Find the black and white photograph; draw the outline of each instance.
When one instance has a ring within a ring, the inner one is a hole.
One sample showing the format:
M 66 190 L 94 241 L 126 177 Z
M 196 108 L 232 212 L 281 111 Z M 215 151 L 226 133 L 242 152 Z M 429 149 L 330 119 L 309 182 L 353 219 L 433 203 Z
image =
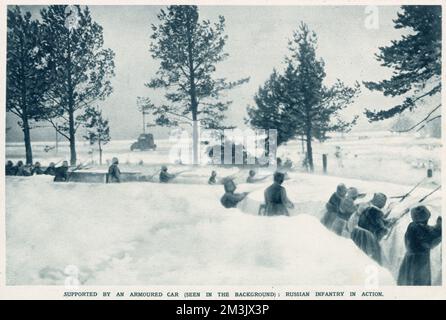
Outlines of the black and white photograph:
M 347 286 L 375 292 L 412 287 L 442 287 L 442 123 L 442 7 L 440 2 L 377 4 L 360 2 L 347 5 L 334 3 L 303 5 L 297 1 L 284 5 L 264 4 L 168 3 L 116 4 L 94 1 L 80 3 L 6 2 L 2 15 L 4 39 L 2 84 L 4 164 L 4 287 L 37 286 L 61 288 L 63 293 L 96 286 L 169 287 L 163 297 L 179 288 L 205 286 L 217 288 L 211 293 L 235 291 L 252 293 L 238 297 L 283 299 L 316 294 L 310 288 L 342 288 Z

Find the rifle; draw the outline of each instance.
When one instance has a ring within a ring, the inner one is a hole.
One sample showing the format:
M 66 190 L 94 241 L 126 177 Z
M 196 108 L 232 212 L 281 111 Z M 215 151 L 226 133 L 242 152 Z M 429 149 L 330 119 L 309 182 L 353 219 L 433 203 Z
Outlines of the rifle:
M 172 174 L 175 176 L 179 175 L 186 172 L 192 171 L 192 169 L 188 169 L 186 170 L 180 171 L 176 173 Z
M 395 226 L 404 216 L 410 212 L 410 208 L 406 208 L 395 220 L 392 224 L 384 240 L 387 240 L 392 232 Z M 421 203 L 425 200 L 431 195 L 440 189 L 441 189 L 441 185 L 440 185 L 432 191 L 417 201 L 416 203 Z
M 68 172 L 66 173 L 68 173 L 67 182 L 68 182 L 70 178 L 72 173 L 79 170 L 86 169 L 88 168 L 87 164 L 81 163 L 72 170 Z
M 441 189 L 441 185 L 440 185 L 431 192 L 422 198 L 417 202 L 421 203 L 422 202 L 431 195 L 440 189 Z
M 228 179 L 232 179 L 230 180 L 236 179 L 234 178 L 242 173 L 242 172 L 240 169 L 239 171 L 235 173 L 230 175 L 223 178 L 221 179 L 223 180 Z
M 413 187 L 410 191 L 405 194 L 401 196 L 394 196 L 389 198 L 397 199 L 401 199 L 398 201 L 401 202 L 405 200 L 414 190 L 426 180 L 426 178 L 422 178 L 424 179 L 422 180 Z

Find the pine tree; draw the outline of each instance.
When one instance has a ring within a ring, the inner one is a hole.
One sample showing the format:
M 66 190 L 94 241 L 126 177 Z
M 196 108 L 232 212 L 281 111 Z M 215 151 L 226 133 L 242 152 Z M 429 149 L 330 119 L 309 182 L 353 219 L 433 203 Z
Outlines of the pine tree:
M 224 33 L 225 23 L 224 17 L 220 16 L 218 22 L 213 24 L 209 20 L 199 21 L 199 14 L 197 6 L 168 6 L 167 11 L 163 10 L 158 14 L 159 26 L 152 25 L 153 32 L 151 36 L 152 42 L 150 48 L 153 58 L 160 61 L 160 67 L 156 74 L 146 86 L 150 88 L 161 88 L 166 90 L 165 98 L 170 102 L 168 104 L 157 106 L 152 114 L 156 117 L 156 124 L 164 126 L 177 126 L 181 124 L 192 125 L 193 157 L 193 163 L 198 164 L 198 126 L 215 129 L 222 128 L 224 113 L 232 101 L 222 101 L 222 93 L 243 83 L 248 81 L 248 77 L 234 82 L 228 82 L 223 78 L 213 78 L 216 70 L 215 65 L 227 58 L 228 54 L 223 51 L 227 38 Z
M 268 130 L 273 129 L 277 130 L 277 145 L 280 145 L 285 142 L 296 136 L 296 131 L 297 129 L 294 121 L 289 116 L 286 106 L 280 102 L 279 91 L 279 87 L 281 84 L 282 78 L 274 68 L 273 72 L 263 86 L 260 86 L 254 97 L 255 106 L 248 106 L 247 111 L 248 116 L 245 120 L 245 122 L 254 128 Z
M 79 119 L 83 124 L 87 131 L 87 133 L 84 137 L 92 146 L 97 144 L 99 153 L 99 164 L 102 165 L 102 158 L 103 146 L 107 144 L 111 140 L 110 134 L 110 130 L 108 120 L 104 119 L 101 111 L 97 108 L 87 107 L 83 115 Z
M 275 70 L 264 86 L 260 88 L 255 98 L 256 106 L 248 108 L 249 123 L 255 128 L 271 128 L 270 120 L 278 131 L 278 144 L 282 143 L 301 135 L 305 139 L 307 161 L 310 171 L 314 170 L 312 143 L 314 138 L 322 141 L 326 139 L 328 132 L 337 131 L 346 132 L 356 123 L 357 115 L 350 122 L 342 121 L 338 112 L 347 107 L 354 99 L 359 91 L 359 83 L 350 88 L 338 79 L 332 86 L 324 86 L 325 73 L 323 60 L 316 57 L 317 38 L 315 33 L 310 31 L 307 25 L 302 23 L 289 43 L 290 57 L 285 58 L 286 68 L 282 75 L 277 75 Z
M 23 131 L 26 156 L 26 164 L 32 164 L 33 160 L 30 131 L 32 127 L 32 122 L 41 120 L 44 116 L 45 109 L 42 106 L 45 100 L 45 94 L 48 90 L 49 76 L 50 74 L 47 56 L 45 53 L 45 44 L 42 39 L 40 24 L 37 20 L 33 20 L 31 14 L 27 12 L 23 14 L 18 6 L 8 9 L 7 26 L 7 60 L 6 71 L 7 75 L 6 106 L 7 111 L 13 113 L 20 119 L 19 124 Z
M 45 40 L 49 45 L 49 52 L 53 66 L 53 76 L 51 88 L 48 94 L 49 100 L 46 108 L 50 111 L 47 119 L 63 137 L 69 140 L 70 146 L 70 158 L 72 166 L 76 164 L 76 131 L 82 124 L 79 117 L 82 117 L 82 111 L 89 106 L 109 96 L 112 91 L 110 80 L 114 75 L 114 52 L 110 49 L 104 49 L 103 28 L 97 23 L 93 21 L 88 6 L 82 9 L 78 6 L 53 5 L 41 10 L 42 21 L 45 35 Z
M 396 29 L 402 29 L 409 33 L 398 40 L 391 41 L 391 45 L 379 48 L 380 52 L 376 56 L 377 60 L 385 67 L 393 69 L 393 73 L 390 79 L 374 82 L 363 82 L 368 89 L 382 92 L 385 96 L 396 97 L 404 97 L 403 102 L 387 110 L 372 110 L 366 109 L 366 115 L 370 121 L 377 121 L 390 118 L 407 110 L 413 111 L 424 99 L 440 94 L 441 90 L 441 29 L 442 21 L 441 6 L 402 6 L 402 10 L 394 21 Z M 434 111 L 440 107 L 439 105 Z

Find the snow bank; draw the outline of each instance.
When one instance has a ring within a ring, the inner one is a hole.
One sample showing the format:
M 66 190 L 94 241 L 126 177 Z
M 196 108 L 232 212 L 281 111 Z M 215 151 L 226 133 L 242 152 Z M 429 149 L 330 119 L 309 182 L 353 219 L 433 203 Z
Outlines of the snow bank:
M 308 213 L 318 219 L 322 217 L 325 205 L 331 195 L 336 189 L 337 184 L 343 183 L 349 187 L 357 187 L 360 193 L 364 193 L 368 195 L 359 202 L 369 201 L 375 192 L 384 192 L 388 197 L 403 195 L 413 187 L 390 183 L 373 181 L 367 181 L 320 175 L 314 175 L 289 172 L 290 180 L 284 182 L 288 197 L 295 204 L 295 208 L 290 211 L 290 215 L 296 215 L 302 212 Z M 388 268 L 396 278 L 398 274 L 399 268 L 405 253 L 404 237 L 407 227 L 411 221 L 409 213 L 401 219 L 394 229 L 389 238 L 381 241 L 384 258 L 384 266 Z M 399 199 L 389 199 L 387 204 L 394 203 L 390 217 L 397 217 L 405 209 L 418 205 L 418 200 L 432 191 L 436 185 L 431 182 L 427 181 L 421 185 L 403 202 L 399 204 Z M 247 199 L 239 206 L 246 213 L 257 215 L 259 206 L 264 200 L 264 189 L 272 182 L 269 182 L 248 195 Z M 432 273 L 432 282 L 436 285 L 441 284 L 441 244 L 431 251 Z M 424 203 L 432 212 L 430 224 L 435 224 L 437 218 L 441 213 L 441 190 L 428 198 Z
M 389 271 L 378 266 L 366 256 L 349 240 L 338 237 L 324 229 L 316 218 L 303 214 L 291 217 L 260 217 L 244 214 L 238 209 L 224 209 L 219 202 L 223 186 L 139 183 L 115 184 L 108 185 L 100 184 L 52 183 L 50 177 L 36 176 L 30 178 L 16 177 L 6 177 L 6 217 L 7 239 L 6 243 L 7 265 L 6 276 L 8 285 L 52 284 L 63 285 L 66 276 L 63 272 L 68 265 L 75 265 L 79 270 L 79 280 L 86 285 L 257 285 L 364 285 L 371 267 L 377 270 L 381 285 L 395 284 Z M 240 185 L 240 192 L 249 186 Z

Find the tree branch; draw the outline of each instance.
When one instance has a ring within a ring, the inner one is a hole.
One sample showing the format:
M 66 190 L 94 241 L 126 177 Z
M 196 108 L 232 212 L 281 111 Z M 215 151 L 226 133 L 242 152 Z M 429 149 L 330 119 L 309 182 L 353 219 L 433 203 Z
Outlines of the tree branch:
M 436 119 L 441 118 L 441 115 L 439 115 L 435 116 L 436 117 L 430 119 L 418 129 L 417 128 L 417 132 L 421 130 L 425 127 L 425 125 L 432 121 Z
M 427 121 L 426 123 L 430 122 L 430 121 L 435 119 L 436 118 L 440 116 L 436 116 L 436 117 L 429 120 L 428 120 L 431 115 L 438 109 L 442 106 L 441 105 L 440 103 L 439 105 L 429 112 L 427 116 L 420 121 L 414 125 L 407 129 L 403 130 L 391 131 L 394 132 L 401 133 L 408 132 L 412 130 L 424 122 Z M 424 128 L 424 125 L 423 126 Z

